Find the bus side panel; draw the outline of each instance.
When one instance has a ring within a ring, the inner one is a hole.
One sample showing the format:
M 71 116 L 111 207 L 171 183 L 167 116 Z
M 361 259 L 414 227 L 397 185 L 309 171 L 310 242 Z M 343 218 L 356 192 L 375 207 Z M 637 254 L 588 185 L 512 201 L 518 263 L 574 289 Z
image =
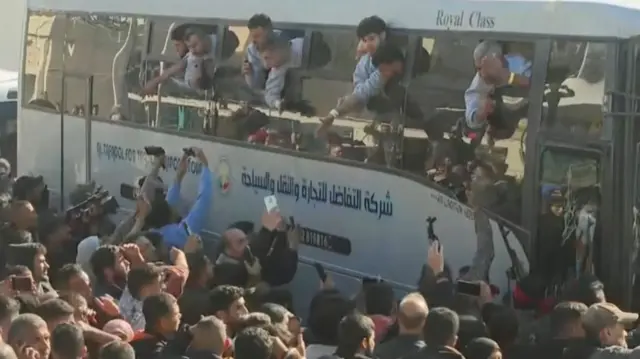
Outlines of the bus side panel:
M 70 116 L 65 116 L 64 123 L 64 161 L 61 161 L 61 123 L 60 114 L 51 113 L 28 109 L 23 107 L 20 111 L 20 119 L 18 123 L 18 175 L 28 174 L 41 175 L 45 178 L 51 193 L 50 203 L 55 207 L 59 207 L 61 195 L 65 200 L 65 205 L 68 205 L 68 194 L 75 189 L 77 185 L 86 183 L 86 136 L 85 129 L 86 119 Z M 61 168 L 63 162 L 63 167 L 64 189 L 61 180 Z
M 122 184 L 132 184 L 135 178 L 148 172 L 149 164 L 142 147 L 152 145 L 161 145 L 166 149 L 168 157 L 167 169 L 162 174 L 165 183 L 172 183 L 176 166 L 184 147 L 195 146 L 203 148 L 209 160 L 209 166 L 214 172 L 214 196 L 208 229 L 212 234 L 219 234 L 233 222 L 247 220 L 258 223 L 264 210 L 264 197 L 273 193 L 284 216 L 295 215 L 295 221 L 305 228 L 304 246 L 300 249 L 301 259 L 309 262 L 320 261 L 353 275 L 381 276 L 390 281 L 411 286 L 415 285 L 426 256 L 428 245 L 425 218 L 429 216 L 438 217 L 435 229 L 443 244 L 447 262 L 454 274 L 462 267 L 471 264 L 477 243 L 474 227 L 473 214 L 470 209 L 430 188 L 409 179 L 372 170 L 206 141 L 102 122 L 92 122 L 92 178 L 116 195 Z M 490 271 L 491 281 L 506 291 L 507 283 L 505 272 L 512 265 L 496 222 L 492 222 L 495 257 Z M 182 211 L 195 201 L 201 167 L 192 162 L 182 187 Z M 526 267 L 528 263 L 517 240 L 510 234 L 509 241 Z M 120 205 L 133 209 L 134 205 L 132 201 L 120 198 Z

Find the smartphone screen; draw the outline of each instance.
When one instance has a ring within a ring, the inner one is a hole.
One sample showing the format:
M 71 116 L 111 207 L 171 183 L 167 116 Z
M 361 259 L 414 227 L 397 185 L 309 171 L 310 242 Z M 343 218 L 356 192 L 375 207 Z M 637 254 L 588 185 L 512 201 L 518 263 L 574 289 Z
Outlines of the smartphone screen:
M 245 261 L 249 263 L 251 265 L 254 263 L 255 259 L 251 250 L 249 247 L 246 247 L 245 251 L 244 252 L 244 257 Z
M 474 296 L 480 296 L 481 290 L 481 288 L 480 283 L 458 280 L 456 284 L 456 289 L 457 293 L 465 295 Z
M 271 212 L 275 210 L 279 210 L 278 207 L 278 205 L 276 197 L 273 195 L 269 195 L 271 196 L 266 196 L 264 199 L 264 201 L 267 212 Z
M 313 264 L 315 265 L 314 266 L 318 275 L 322 282 L 325 282 L 327 279 L 327 275 L 325 269 L 322 264 L 321 264 L 317 262 Z
M 12 277 L 12 287 L 14 291 L 19 291 L 28 292 L 32 290 L 32 281 L 30 277 L 25 277 L 15 276 L 17 277 Z

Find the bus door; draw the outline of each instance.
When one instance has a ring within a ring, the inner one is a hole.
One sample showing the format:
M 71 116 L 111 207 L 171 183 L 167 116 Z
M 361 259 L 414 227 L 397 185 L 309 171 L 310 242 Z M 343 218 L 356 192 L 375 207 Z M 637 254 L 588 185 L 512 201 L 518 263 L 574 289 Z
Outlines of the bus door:
M 587 273 L 596 273 L 600 276 L 603 271 L 601 264 L 600 255 L 604 249 L 600 244 L 600 234 L 607 225 L 602 220 L 603 207 L 601 198 L 608 185 L 604 173 L 609 164 L 607 145 L 595 143 L 578 145 L 540 135 L 537 148 L 538 158 L 536 166 L 536 187 L 538 202 L 534 228 L 536 267 L 533 272 L 542 277 L 548 285 L 546 289 L 549 294 L 553 294 L 568 280 Z

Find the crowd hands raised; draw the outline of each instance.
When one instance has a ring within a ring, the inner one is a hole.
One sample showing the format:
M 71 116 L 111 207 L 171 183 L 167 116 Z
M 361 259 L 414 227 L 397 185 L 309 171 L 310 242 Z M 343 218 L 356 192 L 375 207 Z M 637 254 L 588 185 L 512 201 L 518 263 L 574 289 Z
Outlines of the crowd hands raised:
M 514 304 L 498 304 L 500 293 L 489 284 L 483 261 L 453 273 L 445 262 L 446 243 L 432 237 L 416 290 L 398 301 L 392 285 L 379 278 L 364 278 L 356 296 L 348 297 L 337 289 L 330 274 L 319 264 L 320 289 L 313 297 L 306 313 L 295 313 L 291 282 L 297 270 L 299 245 L 303 235 L 301 228 L 288 222 L 278 210 L 264 211 L 258 231 L 251 222 L 235 222 L 223 233 L 218 248 L 209 249 L 211 242 L 203 235 L 211 199 L 211 175 L 205 155 L 198 148 L 186 150 L 175 179 L 166 192 L 157 174 L 164 157 L 157 154 L 151 172 L 140 182 L 135 213 L 110 232 L 101 232 L 105 226 L 87 225 L 79 235 L 68 223 L 78 219 L 68 216 L 51 225 L 54 217 L 42 202 L 47 190 L 41 179 L 17 180 L 12 200 L 5 210 L 6 228 L 1 234 L 3 270 L 0 285 L 0 358 L 39 359 L 101 358 L 106 359 L 202 358 L 265 359 L 354 359 L 416 359 L 449 358 L 488 359 L 532 357 L 601 359 L 640 356 L 634 329 L 638 317 L 606 302 L 603 284 L 587 275 L 568 283 L 557 299 L 540 301 L 524 280 L 507 296 Z M 203 163 L 198 199 L 182 217 L 178 213 L 179 192 L 189 156 Z M 538 316 L 527 321 L 514 307 L 525 308 Z

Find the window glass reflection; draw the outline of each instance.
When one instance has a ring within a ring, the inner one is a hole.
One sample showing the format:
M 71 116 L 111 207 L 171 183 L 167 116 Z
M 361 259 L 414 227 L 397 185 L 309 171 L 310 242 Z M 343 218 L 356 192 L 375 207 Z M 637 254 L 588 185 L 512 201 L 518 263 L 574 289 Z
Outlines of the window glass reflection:
M 604 96 L 604 68 L 606 60 L 606 44 L 602 43 L 561 41 L 556 39 L 552 46 L 547 73 L 545 96 L 543 125 L 549 130 L 568 132 L 578 135 L 600 136 L 603 118 L 602 103 Z

